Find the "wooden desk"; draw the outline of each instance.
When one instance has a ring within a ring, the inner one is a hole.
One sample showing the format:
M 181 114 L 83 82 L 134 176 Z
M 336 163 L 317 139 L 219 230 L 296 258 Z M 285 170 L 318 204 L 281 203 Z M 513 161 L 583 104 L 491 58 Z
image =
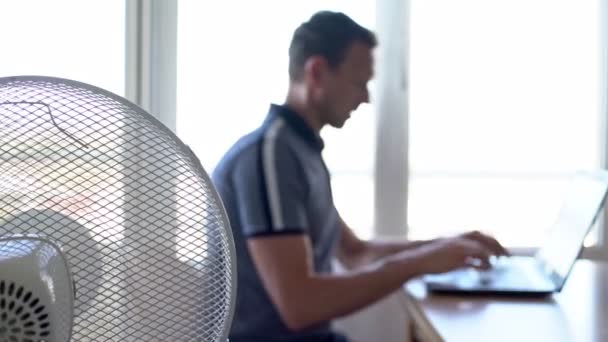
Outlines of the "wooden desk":
M 428 294 L 420 280 L 413 280 L 404 285 L 403 301 L 412 320 L 412 331 L 419 341 L 553 341 L 557 342 L 566 341 L 584 342 L 589 341 L 608 341 L 608 263 L 578 260 L 562 292 L 543 299 L 523 299 L 512 297 L 506 298 L 477 296 L 473 297 L 434 295 Z

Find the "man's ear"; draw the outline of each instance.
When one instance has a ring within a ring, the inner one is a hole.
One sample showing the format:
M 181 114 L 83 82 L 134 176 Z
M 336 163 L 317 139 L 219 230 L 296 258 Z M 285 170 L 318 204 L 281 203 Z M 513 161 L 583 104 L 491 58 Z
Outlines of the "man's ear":
M 320 56 L 312 56 L 307 59 L 304 65 L 304 78 L 309 85 L 317 86 L 321 84 L 326 76 L 328 69 L 328 65 L 326 59 Z

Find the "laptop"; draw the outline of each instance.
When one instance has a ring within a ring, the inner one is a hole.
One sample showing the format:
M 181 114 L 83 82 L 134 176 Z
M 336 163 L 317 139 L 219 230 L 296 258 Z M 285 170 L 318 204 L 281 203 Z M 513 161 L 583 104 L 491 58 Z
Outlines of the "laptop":
M 608 189 L 608 172 L 604 170 L 578 172 L 573 176 L 570 186 L 556 220 L 552 227 L 548 238 L 534 256 L 522 256 L 500 257 L 493 260 L 493 267 L 488 270 L 478 270 L 471 268 L 464 268 L 445 273 L 424 276 L 423 280 L 428 290 L 432 293 L 485 295 L 545 296 L 561 290 L 576 260 L 582 250 L 584 239 L 592 227 L 603 207 Z

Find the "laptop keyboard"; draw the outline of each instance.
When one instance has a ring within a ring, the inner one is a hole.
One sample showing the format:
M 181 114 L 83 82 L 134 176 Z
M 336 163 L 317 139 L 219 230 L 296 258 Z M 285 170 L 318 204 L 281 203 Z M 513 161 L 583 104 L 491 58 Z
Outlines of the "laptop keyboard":
M 507 285 L 525 285 L 532 284 L 541 285 L 539 284 L 549 285 L 547 278 L 543 277 L 539 271 L 536 264 L 525 262 L 516 262 L 516 258 L 499 258 L 503 259 L 493 264 L 493 267 L 487 270 L 473 270 L 473 274 L 472 276 L 477 278 L 477 282 L 484 285 L 490 285 L 494 283 L 498 283 Z
M 528 277 L 527 273 L 523 271 L 520 267 L 516 267 L 513 265 L 510 266 L 506 265 L 497 267 L 497 265 L 490 269 L 486 270 L 474 270 L 473 272 L 474 276 L 478 277 L 478 281 L 483 284 L 487 284 L 500 280 L 498 279 L 509 277 L 509 278 L 514 277 L 520 279 L 527 279 Z
M 473 289 L 471 288 L 504 290 L 517 289 L 550 289 L 555 287 L 551 281 L 540 272 L 539 266 L 533 258 L 514 257 L 510 257 L 500 258 L 493 263 L 493 267 L 487 270 L 480 270 L 472 268 L 464 268 L 441 274 L 426 275 L 424 278 L 427 283 L 435 284 L 436 288 Z

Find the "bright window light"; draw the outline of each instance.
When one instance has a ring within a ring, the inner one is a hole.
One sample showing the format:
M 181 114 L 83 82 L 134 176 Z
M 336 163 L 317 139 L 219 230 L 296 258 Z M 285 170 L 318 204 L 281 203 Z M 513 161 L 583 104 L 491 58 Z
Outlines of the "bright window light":
M 2 33 L 2 52 L 0 56 L 0 76 L 33 75 L 50 76 L 70 79 L 87 83 L 106 89 L 124 97 L 125 69 L 125 4 L 121 1 L 87 0 L 89 1 L 65 0 L 42 1 L 38 0 L 0 1 L 0 29 Z
M 411 0 L 410 72 L 410 163 L 409 230 L 411 238 L 427 238 L 469 229 L 486 230 L 510 246 L 536 246 L 544 240 L 561 204 L 568 179 L 575 170 L 599 168 L 604 138 L 600 113 L 600 87 L 601 83 L 599 1 L 559 0 L 507 1 L 485 0 Z

